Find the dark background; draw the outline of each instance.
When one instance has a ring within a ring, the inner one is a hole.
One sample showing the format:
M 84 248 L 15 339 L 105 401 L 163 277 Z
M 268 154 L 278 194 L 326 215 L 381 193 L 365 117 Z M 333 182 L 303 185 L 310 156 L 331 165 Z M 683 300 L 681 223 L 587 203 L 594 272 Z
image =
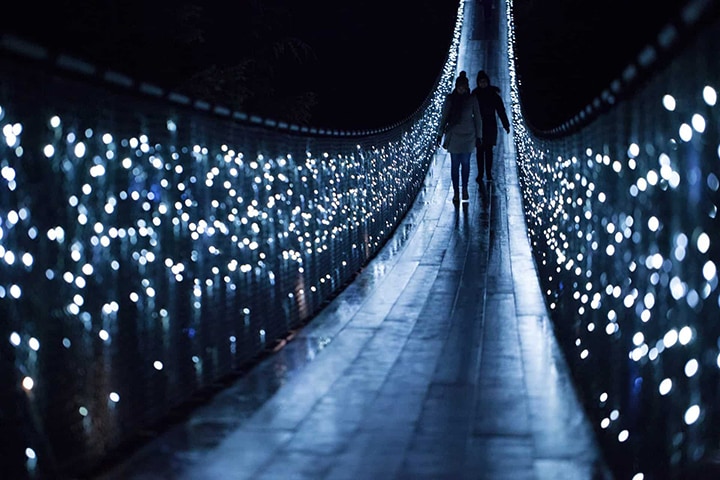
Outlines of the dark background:
M 556 127 L 580 111 L 621 75 L 625 68 L 636 61 L 641 50 L 655 41 L 661 29 L 670 23 L 680 25 L 680 12 L 685 0 L 614 0 L 592 1 L 570 0 L 515 0 L 516 47 L 517 57 L 516 65 L 521 87 L 521 99 L 526 120 L 536 128 L 544 130 Z
M 402 120 L 413 113 L 429 93 L 446 59 L 458 6 L 457 0 L 240 0 L 236 1 L 166 0 L 58 0 L 50 4 L 35 2 L 14 2 L 0 19 L 0 29 L 32 40 L 55 51 L 73 54 L 101 67 L 109 67 L 133 77 L 235 109 L 279 120 L 345 129 L 381 127 Z
M 430 92 L 445 61 L 459 2 L 455 0 L 244 0 L 230 1 L 208 0 L 58 0 L 50 4 L 28 1 L 4 7 L 0 28 L 36 42 L 56 52 L 68 53 L 141 80 L 241 111 L 298 124 L 345 129 L 362 129 L 386 126 L 409 117 Z M 537 128 L 552 128 L 583 108 L 622 71 L 672 17 L 676 19 L 682 0 L 515 0 L 517 69 L 521 83 L 521 96 L 526 117 Z

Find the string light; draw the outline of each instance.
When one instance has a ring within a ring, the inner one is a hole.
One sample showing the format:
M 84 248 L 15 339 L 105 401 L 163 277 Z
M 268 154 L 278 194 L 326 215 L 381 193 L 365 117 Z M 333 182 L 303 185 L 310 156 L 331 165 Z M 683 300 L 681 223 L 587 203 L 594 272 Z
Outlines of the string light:
M 512 107 L 518 170 L 528 233 L 548 307 L 583 396 L 603 400 L 588 412 L 600 428 L 599 439 L 610 453 L 619 478 L 683 476 L 683 468 L 697 464 L 718 442 L 716 381 L 720 364 L 720 329 L 714 319 L 720 314 L 717 270 L 718 254 L 713 233 L 717 232 L 718 126 L 720 114 L 716 106 L 718 69 L 714 64 L 703 71 L 693 62 L 713 49 L 698 39 L 669 69 L 626 103 L 596 116 L 575 131 L 571 120 L 557 137 L 550 132 L 532 132 L 524 122 L 519 100 L 519 87 L 514 65 L 514 24 L 510 7 L 508 16 Z
M 36 103 L 35 92 L 6 95 L 11 89 L 0 91 L 0 311 L 11 332 L 8 337 L 19 379 L 18 389 L 34 411 L 48 412 L 41 430 L 67 431 L 66 437 L 48 439 L 55 454 L 69 461 L 97 454 L 135 433 L 146 419 L 158 419 L 172 407 L 254 357 L 311 316 L 385 244 L 421 189 L 433 157 L 442 105 L 454 79 L 464 2 L 460 2 L 452 46 L 438 84 L 423 109 L 405 122 L 372 135 L 296 136 L 251 125 L 225 124 L 225 129 L 203 116 L 143 113 L 141 107 L 121 123 L 100 119 L 89 100 L 87 109 L 65 104 L 63 92 L 44 98 L 43 112 L 55 112 L 40 120 L 47 128 L 35 137 L 26 135 L 25 124 L 39 119 L 24 117 L 23 101 Z M 32 435 L 15 443 L 29 452 L 28 473 L 47 461 Z M 44 196 L 42 204 L 26 152 L 41 153 Z M 48 408 L 49 392 L 62 392 L 51 397 L 60 404 Z M 116 107 L 103 102 L 104 117 Z M 76 416 L 52 415 L 53 408 Z M 47 363 L 59 370 L 50 375 Z

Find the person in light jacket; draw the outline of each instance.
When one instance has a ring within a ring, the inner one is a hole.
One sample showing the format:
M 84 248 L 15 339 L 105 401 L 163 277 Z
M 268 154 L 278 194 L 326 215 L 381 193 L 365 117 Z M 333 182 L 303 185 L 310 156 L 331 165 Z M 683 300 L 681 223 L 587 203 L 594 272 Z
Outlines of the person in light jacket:
M 483 126 L 482 135 L 478 137 L 476 144 L 477 152 L 476 157 L 478 169 L 478 174 L 476 181 L 480 184 L 485 174 L 488 181 L 492 181 L 493 149 L 497 142 L 498 130 L 497 118 L 499 118 L 506 133 L 509 134 L 510 130 L 509 122 L 499 88 L 490 84 L 490 79 L 486 72 L 481 70 L 477 75 L 477 87 L 472 93 L 479 105 Z
M 456 80 L 453 92 L 447 96 L 444 105 L 440 125 L 440 131 L 444 136 L 442 145 L 451 155 L 451 179 L 454 193 L 453 202 L 457 204 L 460 200 L 460 193 L 462 190 L 462 202 L 469 202 L 468 184 L 471 154 L 475 148 L 476 138 L 480 138 L 482 131 L 481 115 L 478 103 L 470 93 L 469 82 L 465 71 L 461 71 Z

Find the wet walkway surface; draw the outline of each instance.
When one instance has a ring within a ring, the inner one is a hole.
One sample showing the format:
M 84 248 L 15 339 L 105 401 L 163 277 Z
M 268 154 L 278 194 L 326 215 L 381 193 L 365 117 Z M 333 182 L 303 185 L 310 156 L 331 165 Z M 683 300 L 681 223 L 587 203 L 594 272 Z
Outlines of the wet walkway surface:
M 591 429 L 576 396 L 567 367 L 553 335 L 527 239 L 511 139 L 502 133 L 496 151 L 495 182 L 476 184 L 473 154 L 469 204 L 453 205 L 448 153 L 439 151 L 427 177 L 423 191 L 391 241 L 346 290 L 279 351 L 268 357 L 185 419 L 97 478 L 104 480 L 377 479 L 608 479 Z M 480 35 L 483 26 L 472 2 L 467 2 L 460 66 L 473 81 L 477 71 L 484 68 L 507 97 L 509 78 L 502 68 L 505 48 Z

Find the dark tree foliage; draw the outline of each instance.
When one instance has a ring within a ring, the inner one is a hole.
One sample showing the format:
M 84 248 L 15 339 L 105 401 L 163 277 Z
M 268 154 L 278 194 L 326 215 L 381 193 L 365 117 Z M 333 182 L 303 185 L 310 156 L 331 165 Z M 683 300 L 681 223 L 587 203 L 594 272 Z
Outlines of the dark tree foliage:
M 14 33 L 57 52 L 67 53 L 160 86 L 236 110 L 293 123 L 351 129 L 384 126 L 411 115 L 432 88 L 447 54 L 459 1 L 407 0 L 362 0 L 350 2 L 334 0 L 315 0 L 308 2 L 281 0 L 99 0 L 56 0 L 52 2 L 11 2 L 0 17 L 0 31 Z
M 153 82 L 163 87 L 233 109 L 300 124 L 309 123 L 317 95 L 311 90 L 300 91 L 287 81 L 288 76 L 299 75 L 304 64 L 313 59 L 313 52 L 305 42 L 294 36 L 289 26 L 293 19 L 289 3 L 278 0 L 249 0 L 234 2 L 231 7 L 223 2 L 172 1 L 166 0 L 103 0 L 92 2 L 73 0 L 61 0 L 41 5 L 17 2 L 11 8 L 11 15 L 3 19 L 2 29 L 38 43 L 54 51 L 74 55 L 100 66 L 128 74 L 140 80 Z
M 307 12 L 308 21 L 302 38 L 307 39 L 320 59 L 317 64 L 318 74 L 311 77 L 324 97 L 316 117 L 321 124 L 349 128 L 381 127 L 403 120 L 414 112 L 428 96 L 440 74 L 448 53 L 459 4 L 459 0 L 355 0 L 351 1 L 316 0 L 312 11 Z
M 593 1 L 561 0 L 515 0 L 514 5 L 516 32 L 516 63 L 520 84 L 520 94 L 526 118 L 532 126 L 545 130 L 558 126 L 579 112 L 620 76 L 625 67 L 636 60 L 641 50 L 655 40 L 661 28 L 678 15 L 683 0 L 615 0 Z

